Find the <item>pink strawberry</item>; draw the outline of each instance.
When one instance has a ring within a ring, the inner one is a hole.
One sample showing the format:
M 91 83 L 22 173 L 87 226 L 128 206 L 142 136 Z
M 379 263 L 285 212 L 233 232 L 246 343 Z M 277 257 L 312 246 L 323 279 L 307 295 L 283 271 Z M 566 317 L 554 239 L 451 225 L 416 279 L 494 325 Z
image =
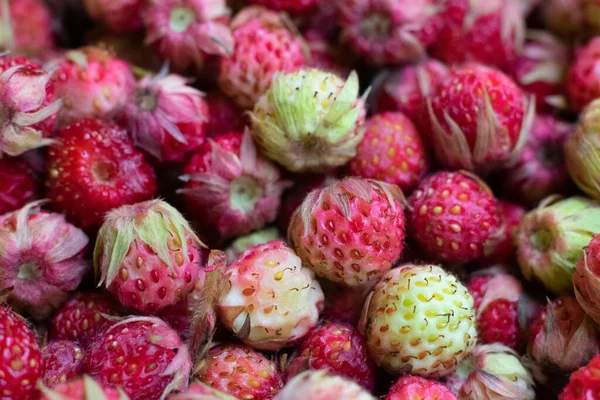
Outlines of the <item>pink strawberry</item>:
M 117 32 L 129 32 L 139 30 L 142 26 L 142 20 L 140 16 L 143 5 L 143 0 L 83 0 L 87 11 L 93 19 L 99 21 L 105 25 L 111 30 Z
M 4 157 L 0 159 L 0 215 L 16 210 L 38 197 L 38 183 L 33 173 L 26 163 L 22 159 Z
M 327 370 L 333 374 L 341 376 L 359 384 L 369 391 L 374 391 L 377 370 L 374 362 L 369 356 L 365 340 L 355 328 L 345 324 L 330 322 L 320 326 L 313 330 L 306 336 L 298 347 L 296 356 L 286 365 L 286 378 L 289 379 L 308 369 L 315 370 Z
M 256 101 L 269 88 L 273 76 L 278 72 L 293 72 L 303 67 L 305 63 L 304 45 L 301 39 L 295 32 L 293 26 L 284 14 L 280 14 L 257 7 L 250 7 L 241 11 L 232 22 L 233 33 L 235 45 L 232 55 L 223 59 L 220 66 L 219 85 L 222 91 L 233 99 L 242 108 L 252 108 Z
M 431 100 L 429 108 L 433 137 L 433 146 L 438 158 L 446 167 L 455 169 L 482 170 L 486 171 L 503 165 L 516 153 L 520 150 L 524 143 L 534 115 L 534 103 L 527 100 L 521 89 L 507 76 L 496 70 L 480 64 L 468 64 L 450 71 L 450 75 L 441 82 Z
M 543 112 L 550 112 L 557 106 L 561 105 L 565 87 L 566 74 L 569 65 L 570 53 L 568 46 L 554 36 L 544 31 L 527 31 L 527 40 L 522 50 L 515 60 L 508 69 L 510 76 L 528 93 L 535 95 L 537 110 Z
M 219 91 L 212 91 L 205 94 L 205 102 L 208 108 L 208 119 L 205 125 L 206 136 L 213 138 L 225 134 L 233 132 L 239 132 L 243 130 L 244 126 L 244 117 L 241 110 L 228 99 Z
M 503 223 L 497 201 L 487 186 L 474 176 L 463 172 L 449 172 L 441 171 L 423 180 L 409 199 L 410 211 L 407 220 L 412 236 L 427 255 L 436 259 L 451 262 L 467 262 L 491 254 L 503 235 Z
M 499 201 L 498 204 L 501 215 L 504 222 L 504 230 L 502 239 L 497 245 L 493 252 L 487 259 L 493 263 L 513 263 L 516 259 L 516 250 L 515 239 L 521 222 L 527 211 L 524 207 L 503 201 Z
M 206 135 L 206 123 L 209 118 L 207 105 L 203 98 L 203 93 L 189 85 L 189 81 L 179 75 L 169 74 L 165 72 L 158 75 L 148 75 L 137 83 L 134 95 L 124 108 L 120 117 L 120 124 L 127 128 L 135 144 L 160 161 L 182 163 L 185 159 L 186 155 L 200 147 Z
M 50 80 L 50 75 L 45 72 L 40 65 L 34 63 L 23 57 L 5 56 L 0 56 L 0 111 L 4 117 L 0 122 L 0 158 L 4 154 L 15 156 L 20 155 L 28 151 L 51 143 L 48 137 L 52 135 L 55 129 L 56 115 L 61 106 L 61 101 L 55 99 L 55 93 L 54 86 Z
M 598 37 L 593 39 L 586 45 L 577 50 L 575 59 L 570 67 L 567 78 L 567 90 L 572 108 L 577 112 L 581 111 L 591 102 L 600 96 L 600 74 L 598 65 L 600 65 L 600 38 Z
M 52 340 L 59 341 L 70 340 L 81 344 L 85 349 L 97 334 L 109 326 L 115 324 L 105 316 L 120 316 L 120 310 L 113 297 L 104 292 L 79 292 L 61 306 L 55 314 L 51 322 L 50 329 L 50 336 Z
M 250 0 L 251 4 L 261 5 L 267 8 L 280 11 L 284 11 L 300 13 L 306 13 L 312 11 L 315 7 L 319 5 L 319 0 Z
M 568 383 L 558 398 L 560 400 L 597 400 L 600 387 L 600 374 L 598 373 L 600 370 L 600 356 L 595 356 L 589 363 L 570 375 L 569 383 Z
M 282 376 L 276 363 L 260 353 L 245 346 L 232 344 L 225 344 L 212 347 L 206 357 L 199 364 L 195 377 L 200 381 L 216 389 L 240 399 L 271 399 L 279 390 L 282 386 Z
M 232 35 L 228 25 L 229 19 L 229 12 L 225 0 L 162 0 L 149 3 L 145 8 L 143 14 L 144 24 L 147 32 L 146 42 L 152 44 L 162 58 L 170 60 L 175 69 L 182 71 L 193 67 L 200 72 L 208 56 L 212 55 L 227 56 L 232 53 L 234 44 Z
M 429 168 L 429 161 L 426 147 L 410 119 L 400 112 L 386 112 L 372 117 L 366 123 L 364 137 L 357 149 L 357 155 L 349 164 L 348 174 L 371 179 L 375 179 L 397 185 L 404 191 L 409 192 L 416 187 Z
M 23 319 L 8 308 L 0 305 L 0 386 L 3 399 L 36 400 L 39 396 L 36 387 L 36 381 L 42 377 L 43 369 L 41 353 L 34 334 Z
M 151 317 L 129 317 L 108 328 L 105 332 L 97 336 L 88 349 L 85 359 L 85 370 L 101 384 L 119 387 L 133 400 L 156 399 L 166 396 L 172 391 L 178 391 L 186 388 L 191 368 L 191 360 L 186 346 L 180 340 L 179 336 L 160 319 Z
M 522 301 L 523 289 L 519 280 L 504 272 L 489 271 L 477 274 L 467 281 L 466 285 L 475 302 L 478 334 L 479 339 L 483 344 L 501 343 L 517 351 L 524 340 L 527 327 L 527 318 L 521 322 L 520 318 L 527 317 L 519 314 L 520 301 Z
M 60 383 L 64 383 L 73 378 L 80 376 L 83 370 L 84 353 L 81 347 L 75 342 L 63 340 L 49 342 L 42 350 L 42 358 L 44 369 L 44 373 L 43 380 L 44 384 L 50 387 Z
M 457 64 L 465 62 L 477 62 L 502 69 L 508 67 L 515 59 L 522 47 L 525 29 L 525 19 L 523 11 L 518 1 L 508 0 L 449 0 L 441 16 L 444 22 L 444 26 L 433 49 L 433 56 L 448 64 Z
M 186 209 L 196 222 L 205 230 L 217 233 L 222 240 L 246 234 L 275 220 L 279 208 L 281 193 L 289 184 L 280 177 L 279 168 L 258 154 L 248 131 L 243 134 L 235 133 L 220 136 L 203 144 L 199 150 L 194 154 L 185 169 L 183 179 L 187 182 L 185 188 L 181 192 L 185 194 Z
M 537 115 L 534 121 L 527 140 L 520 155 L 508 165 L 509 169 L 501 173 L 501 178 L 506 196 L 522 203 L 533 206 L 551 194 L 565 193 L 572 186 L 565 164 L 563 150 L 564 144 L 574 128 L 570 123 L 562 121 L 550 115 Z
M 128 399 L 121 389 L 116 389 L 111 386 L 101 384 L 90 377 L 86 376 L 63 383 L 51 388 L 41 387 L 42 396 L 39 400 L 54 400 L 58 399 L 65 400 L 87 400 L 91 399 L 114 400 L 124 400 Z
M 415 376 L 404 376 L 394 383 L 390 389 L 384 400 L 405 400 L 412 399 L 435 400 L 456 400 L 457 398 L 447 387 L 435 381 Z
M 99 231 L 94 252 L 94 264 L 100 285 L 105 285 L 108 290 L 117 297 L 121 304 L 145 314 L 152 313 L 179 302 L 193 290 L 199 271 L 197 246 L 203 246 L 182 215 L 172 206 L 162 200 L 153 200 L 131 205 L 126 205 L 108 212 Z
M 90 270 L 90 264 L 83 258 L 89 240 L 84 232 L 65 221 L 65 215 L 40 211 L 40 208 L 44 201 L 30 203 L 18 210 L 0 217 L 0 288 L 13 288 L 8 294 L 8 302 L 12 306 L 28 313 L 36 318 L 44 318 L 48 316 L 68 298 L 68 292 L 76 289 L 84 277 Z
M 399 258 L 403 248 L 404 232 L 404 214 L 400 203 L 403 199 L 403 195 L 397 186 L 377 181 L 357 178 L 347 178 L 322 189 L 313 191 L 305 199 L 292 218 L 288 232 L 290 241 L 305 265 L 312 269 L 319 276 L 344 285 L 358 288 L 368 285 L 390 269 Z
M 9 0 L 3 1 L 0 7 L 0 15 L 2 19 L 2 29 L 3 33 L 0 39 L 0 47 L 18 54 L 24 54 L 30 56 L 39 56 L 46 52 L 53 50 L 55 46 L 52 28 L 52 22 L 50 10 L 43 0 Z
M 101 225 L 105 212 L 125 204 L 130 204 L 149 199 L 156 193 L 156 184 L 154 170 L 145 161 L 142 153 L 136 151 L 126 132 L 114 124 L 94 119 L 86 119 L 72 124 L 61 130 L 58 135 L 61 141 L 49 149 L 49 172 L 46 184 L 48 188 L 48 195 L 54 206 L 80 227 L 90 230 L 96 229 Z
M 67 52 L 64 60 L 60 62 L 53 76 L 53 80 L 57 96 L 63 99 L 63 107 L 59 116 L 62 126 L 79 119 L 95 117 L 103 119 L 113 117 L 118 114 L 125 105 L 134 88 L 135 81 L 128 65 L 123 61 L 115 58 L 106 50 L 96 47 L 87 47 Z
M 340 8 L 341 24 L 343 31 L 343 36 L 348 40 L 354 51 L 371 63 L 380 64 L 396 64 L 416 61 L 424 56 L 427 49 L 437 40 L 443 22 L 440 16 L 444 6 L 441 0 L 349 0 L 338 3 Z
M 439 84 L 449 73 L 448 67 L 436 60 L 428 60 L 418 64 L 405 66 L 390 73 L 383 71 L 378 79 L 383 80 L 374 93 L 374 106 L 377 112 L 396 111 L 404 113 L 415 124 L 422 134 L 427 134 L 429 123 L 426 100 L 432 95 Z

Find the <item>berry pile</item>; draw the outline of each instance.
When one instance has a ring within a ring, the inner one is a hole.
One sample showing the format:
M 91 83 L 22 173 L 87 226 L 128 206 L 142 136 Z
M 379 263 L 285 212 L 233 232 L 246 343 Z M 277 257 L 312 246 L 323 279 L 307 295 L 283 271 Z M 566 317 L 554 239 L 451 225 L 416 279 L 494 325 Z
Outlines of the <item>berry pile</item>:
M 600 400 L 600 0 L 0 0 L 0 400 L 376 400 Z

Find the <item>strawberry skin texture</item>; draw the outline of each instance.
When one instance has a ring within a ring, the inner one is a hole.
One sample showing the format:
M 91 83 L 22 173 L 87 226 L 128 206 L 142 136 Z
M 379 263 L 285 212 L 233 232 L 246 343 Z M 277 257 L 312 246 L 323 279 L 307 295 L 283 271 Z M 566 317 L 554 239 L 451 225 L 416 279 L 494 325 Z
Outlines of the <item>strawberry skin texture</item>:
M 42 377 L 43 370 L 41 353 L 34 334 L 22 319 L 9 309 L 0 305 L 0 398 L 4 400 L 33 400 L 39 397 L 36 387 L 37 380 Z
M 567 78 L 567 90 L 572 108 L 577 112 L 581 111 L 592 101 L 600 96 L 600 38 L 595 38 L 586 45 L 577 51 L 575 60 L 571 65 Z
M 591 360 L 590 363 L 571 374 L 570 380 L 558 398 L 560 400 L 598 400 L 600 397 L 600 354 Z
M 440 260 L 451 262 L 465 262 L 479 258 L 491 252 L 494 248 L 487 249 L 488 245 L 492 245 L 497 234 L 502 225 L 502 221 L 497 201 L 490 192 L 488 188 L 468 175 L 460 172 L 447 172 L 441 171 L 424 180 L 409 199 L 409 203 L 412 208 L 408 219 L 411 232 L 421 248 L 430 256 Z
M 25 162 L 15 158 L 5 158 L 0 158 L 0 215 L 17 210 L 36 198 L 38 194 L 37 182 L 34 175 Z
M 65 214 L 73 223 L 86 230 L 93 230 L 101 225 L 104 214 L 114 208 L 127 204 L 131 204 L 150 199 L 156 194 L 157 188 L 154 170 L 144 159 L 143 154 L 134 148 L 125 131 L 114 124 L 94 119 L 86 119 L 74 123 L 61 130 L 58 135 L 62 143 L 51 147 L 49 151 L 49 175 L 47 180 L 48 194 L 56 209 Z
M 399 379 L 390 389 L 384 400 L 410 400 L 414 399 L 433 400 L 455 400 L 458 398 L 446 387 L 438 382 L 415 376 L 404 376 Z
M 78 376 L 82 373 L 83 369 L 84 354 L 83 350 L 77 342 L 65 340 L 51 342 L 42 349 L 42 355 L 44 370 L 43 383 L 49 387 L 51 387 L 59 383 L 64 383 Z

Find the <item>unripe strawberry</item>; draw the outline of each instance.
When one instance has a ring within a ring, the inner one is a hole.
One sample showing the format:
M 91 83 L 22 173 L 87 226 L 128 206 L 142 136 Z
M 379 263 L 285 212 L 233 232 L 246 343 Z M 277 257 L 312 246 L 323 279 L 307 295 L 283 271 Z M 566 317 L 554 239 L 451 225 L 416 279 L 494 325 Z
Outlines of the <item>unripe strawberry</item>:
M 351 381 L 341 377 L 333 375 L 328 375 L 326 371 L 307 371 L 298 375 L 288 382 L 278 394 L 272 400 L 302 400 L 306 399 L 317 400 L 335 400 L 339 399 L 350 400 L 376 400 L 373 396 L 359 385 Z

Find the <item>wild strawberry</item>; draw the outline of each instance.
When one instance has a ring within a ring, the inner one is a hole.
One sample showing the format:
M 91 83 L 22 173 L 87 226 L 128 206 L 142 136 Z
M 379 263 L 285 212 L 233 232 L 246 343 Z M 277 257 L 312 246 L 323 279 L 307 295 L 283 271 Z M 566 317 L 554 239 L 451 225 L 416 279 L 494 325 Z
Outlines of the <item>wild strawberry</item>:
M 580 305 L 591 318 L 598 323 L 600 322 L 600 303 L 597 302 L 598 296 L 596 289 L 599 283 L 600 269 L 600 235 L 595 235 L 585 249 L 584 255 L 577 261 L 575 273 L 573 277 L 575 295 Z
M 299 400 L 303 399 L 328 400 L 344 399 L 345 400 L 376 400 L 372 395 L 359 385 L 350 380 L 334 375 L 330 375 L 325 371 L 306 371 L 292 378 L 277 395 L 272 400 Z
M 440 62 L 432 59 L 417 64 L 405 66 L 391 72 L 382 72 L 378 79 L 384 79 L 373 95 L 374 101 L 374 108 L 379 112 L 402 112 L 414 123 L 422 134 L 426 134 L 429 130 L 429 119 L 426 101 L 433 93 L 442 80 L 449 74 L 448 68 Z
M 410 212 L 407 219 L 412 236 L 427 255 L 433 258 L 449 262 L 466 262 L 492 254 L 495 247 L 501 239 L 503 224 L 498 204 L 487 185 L 474 176 L 461 172 L 449 172 L 441 171 L 425 179 L 409 198 Z
M 600 352 L 600 334 L 597 330 L 591 318 L 587 315 L 574 297 L 566 296 L 551 301 L 538 315 L 531 325 L 527 350 L 529 357 L 541 367 L 549 371 L 557 371 L 570 372 L 582 367 Z
M 349 164 L 348 172 L 352 175 L 371 179 L 375 179 L 397 185 L 404 191 L 409 192 L 416 187 L 429 168 L 429 161 L 426 147 L 412 122 L 403 114 L 399 112 L 387 112 L 374 116 L 365 123 L 365 133 L 363 139 L 357 148 L 357 155 Z
M 530 206 L 536 205 L 550 194 L 565 193 L 572 187 L 565 164 L 563 148 L 568 137 L 574 129 L 573 125 L 549 115 L 539 115 L 535 118 L 526 142 L 520 155 L 508 164 L 508 169 L 500 173 L 503 184 L 503 191 L 507 197 Z
M 102 23 L 111 30 L 117 32 L 129 32 L 139 30 L 142 26 L 142 20 L 140 16 L 143 5 L 143 0 L 84 0 L 84 4 L 89 15 L 94 19 Z
M 5 157 L 0 159 L 0 215 L 17 210 L 38 197 L 38 183 L 34 174 L 27 164 L 22 159 Z
M 96 338 L 89 347 L 85 359 L 85 371 L 98 380 L 99 384 L 121 387 L 131 400 L 154 399 L 165 397 L 172 391 L 178 391 L 186 388 L 191 368 L 190 357 L 186 346 L 180 340 L 179 336 L 160 319 L 151 317 L 129 317 L 110 327 Z
M 532 122 L 535 110 L 535 104 L 527 99 L 522 90 L 507 76 L 496 70 L 480 64 L 468 64 L 451 70 L 450 74 L 438 86 L 428 106 L 432 129 L 433 146 L 439 160 L 448 168 L 487 171 L 504 165 L 513 155 L 518 153 L 525 141 Z
M 253 128 L 253 135 L 263 153 L 292 172 L 322 172 L 343 165 L 356 154 L 356 148 L 363 136 L 363 127 L 365 115 L 364 100 L 358 98 L 359 82 L 356 72 L 351 73 L 345 82 L 336 75 L 314 69 L 303 69 L 297 72 L 276 75 L 273 80 L 272 85 L 256 104 L 251 116 Z
M 185 159 L 186 155 L 200 147 L 206 135 L 205 125 L 209 117 L 207 105 L 203 99 L 203 93 L 188 85 L 189 81 L 179 75 L 171 74 L 166 75 L 166 71 L 158 75 L 148 75 L 137 83 L 134 95 L 124 108 L 119 119 L 120 124 L 127 128 L 135 144 L 160 161 L 182 163 Z
M 580 34 L 583 23 L 583 13 L 582 0 L 543 0 L 540 5 L 540 13 L 541 19 L 546 28 L 563 38 L 568 39 L 575 39 Z
M 359 290 L 352 288 L 339 286 L 323 280 L 321 284 L 325 297 L 324 309 L 322 313 L 324 320 L 343 324 L 347 324 L 356 327 L 360 318 L 363 304 L 367 294 L 365 290 Z
M 325 323 L 309 333 L 298 347 L 296 356 L 286 365 L 287 380 L 308 369 L 315 370 L 326 370 L 334 374 L 351 380 L 359 384 L 369 391 L 373 391 L 375 386 L 376 367 L 368 352 L 365 340 L 361 337 L 356 329 L 344 324 L 336 323 Z
M 251 4 L 261 5 L 267 8 L 280 11 L 285 11 L 299 13 L 306 13 L 311 11 L 319 5 L 319 0 L 250 0 Z
M 404 376 L 394 383 L 390 389 L 384 400 L 401 400 L 412 399 L 435 400 L 456 400 L 457 398 L 447 387 L 435 381 L 425 379 L 421 377 L 413 376 Z
M 120 316 L 120 310 L 118 306 L 111 296 L 104 292 L 79 292 L 66 302 L 57 310 L 51 322 L 50 329 L 50 336 L 52 340 L 59 341 L 74 341 L 81 344 L 85 349 L 98 333 L 114 323 L 106 318 L 106 316 Z
M 572 293 L 573 289 L 572 279 L 577 261 L 584 255 L 584 249 L 590 242 L 595 234 L 600 233 L 600 204 L 584 197 L 573 197 L 562 200 L 550 196 L 535 209 L 526 214 L 521 223 L 516 240 L 517 246 L 517 260 L 525 279 L 540 281 L 549 292 L 556 294 L 567 294 Z
M 523 11 L 518 1 L 506 0 L 450 0 L 440 17 L 444 22 L 443 28 L 438 36 L 439 40 L 434 45 L 432 53 L 435 57 L 448 64 L 457 64 L 465 62 L 477 62 L 502 69 L 508 67 L 515 59 L 523 45 L 525 29 L 525 19 Z
M 357 178 L 346 178 L 338 183 L 310 193 L 292 218 L 288 232 L 290 241 L 305 265 L 313 270 L 317 275 L 333 282 L 356 288 L 364 287 L 375 281 L 395 264 L 399 258 L 403 248 L 404 232 L 404 215 L 400 201 L 404 199 L 401 192 L 397 186 L 377 181 Z
M 211 55 L 225 56 L 232 54 L 234 43 L 233 38 L 228 24 L 229 20 L 229 10 L 224 0 L 163 0 L 152 2 L 145 7 L 143 14 L 144 23 L 147 33 L 146 42 L 152 44 L 162 58 L 170 60 L 173 66 L 178 70 L 182 71 L 194 67 L 199 72 L 204 65 L 207 57 Z
M 58 66 L 53 75 L 53 80 L 57 96 L 63 99 L 63 107 L 59 116 L 60 121 L 63 126 L 80 119 L 95 117 L 103 119 L 113 117 L 121 111 L 134 89 L 135 81 L 128 65 L 123 61 L 115 58 L 107 51 L 97 47 L 87 47 L 67 52 L 66 57 Z
M 363 309 L 360 329 L 367 341 L 370 353 L 377 364 L 393 374 L 408 371 L 415 375 L 434 377 L 450 374 L 468 354 L 475 344 L 477 337 L 473 299 L 465 287 L 452 275 L 437 266 L 408 264 L 388 271 L 371 291 Z
M 244 346 L 232 344 L 216 345 L 210 349 L 206 357 L 199 363 L 195 376 L 198 380 L 216 389 L 240 399 L 271 399 L 283 385 L 281 373 L 276 363 L 258 352 Z
M 527 31 L 527 40 L 522 50 L 515 60 L 508 69 L 511 76 L 526 92 L 535 95 L 537 110 L 543 112 L 549 112 L 562 102 L 561 97 L 564 93 L 564 89 L 570 54 L 569 48 L 561 41 L 549 33 L 542 31 Z
M 8 301 L 12 306 L 28 313 L 36 318 L 44 318 L 48 316 L 67 299 L 69 291 L 74 291 L 91 268 L 84 258 L 84 253 L 89 240 L 84 232 L 65 221 L 64 215 L 40 211 L 42 200 L 28 204 L 15 212 L 0 216 L 0 288 L 13 288 L 8 294 Z
M 83 350 L 76 342 L 65 340 L 52 341 L 43 348 L 41 353 L 44 370 L 43 380 L 44 384 L 50 387 L 60 383 L 64 383 L 73 378 L 80 376 L 83 370 L 84 355 Z
M 270 87 L 273 76 L 278 72 L 291 72 L 300 69 L 305 63 L 305 58 L 302 39 L 297 36 L 291 23 L 284 14 L 280 14 L 255 7 L 250 7 L 241 11 L 231 23 L 235 45 L 232 56 L 223 58 L 220 65 L 219 84 L 222 91 L 233 99 L 242 108 L 251 108 L 255 103 Z
M 185 188 L 179 192 L 184 193 L 186 208 L 193 220 L 199 224 L 203 230 L 217 233 L 222 240 L 246 234 L 275 220 L 280 205 L 281 193 L 289 184 L 281 178 L 277 167 L 257 153 L 250 134 L 246 131 L 243 135 L 238 133 L 226 134 L 205 142 L 193 156 L 184 171 Z
M 0 56 L 0 112 L 4 116 L 0 122 L 0 158 L 4 154 L 15 156 L 20 155 L 28 151 L 52 143 L 48 138 L 54 132 L 57 113 L 61 106 L 61 100 L 55 100 L 54 88 L 49 75 L 38 65 L 23 57 L 6 56 Z
M 24 54 L 30 56 L 39 56 L 54 49 L 55 45 L 52 29 L 52 16 L 50 10 L 44 1 L 38 0 L 9 0 L 3 2 L 0 6 L 0 15 L 3 20 L 1 24 L 3 33 L 0 36 L 0 48 L 19 54 Z
M 560 400 L 596 400 L 598 392 L 600 388 L 600 374 L 597 373 L 600 371 L 600 356 L 595 356 L 588 364 L 571 374 L 569 381 L 558 398 Z
M 126 205 L 108 212 L 99 231 L 94 252 L 94 265 L 100 285 L 105 285 L 108 290 L 117 297 L 121 304 L 145 314 L 153 313 L 167 306 L 176 304 L 192 291 L 199 271 L 197 246 L 203 246 L 183 216 L 173 207 L 161 200 L 154 200 L 131 205 Z
M 443 8 L 443 1 L 435 0 L 377 0 L 351 0 L 338 2 L 340 9 L 341 23 L 343 35 L 347 39 L 354 50 L 368 61 L 377 64 L 396 64 L 416 61 L 424 56 L 428 48 L 437 40 L 443 22 L 440 18 L 440 12 Z
M 295 343 L 308 333 L 317 323 L 323 300 L 323 293 L 311 270 L 302 266 L 300 258 L 281 241 L 274 241 L 250 248 L 236 261 L 229 266 L 225 272 L 225 284 L 217 300 L 217 309 L 222 323 L 245 343 L 256 349 L 275 351 Z
M 519 280 L 504 272 L 495 273 L 491 272 L 474 275 L 466 284 L 467 288 L 473 297 L 475 305 L 479 338 L 480 342 L 485 344 L 500 343 L 517 351 L 524 338 L 524 331 L 528 326 L 521 326 L 522 315 L 519 315 L 519 307 L 523 294 L 523 289 Z
M 487 345 L 478 345 L 458 367 L 453 375 L 446 378 L 446 383 L 453 392 L 457 393 L 460 399 L 471 400 L 500 400 L 507 399 L 534 400 L 536 395 L 532 376 L 522 363 L 517 354 L 511 348 L 498 344 L 489 344 Z
M 204 98 L 206 104 L 208 108 L 208 117 L 205 126 L 205 132 L 208 137 L 214 138 L 223 134 L 234 132 L 241 132 L 244 128 L 244 116 L 239 108 L 228 99 L 219 91 L 207 92 Z
M 40 400 L 86 400 L 94 398 L 105 400 L 128 400 L 128 398 L 120 388 L 116 389 L 111 386 L 101 384 L 90 377 L 86 375 L 80 378 L 63 383 L 51 388 L 41 386 L 40 390 L 42 393 Z
M 0 386 L 2 390 L 2 398 L 9 400 L 15 399 L 24 400 L 33 400 L 38 399 L 39 395 L 36 389 L 36 382 L 43 376 L 43 368 L 41 354 L 34 334 L 23 319 L 8 308 L 0 305 Z
M 188 388 L 185 392 L 175 394 L 168 397 L 168 400 L 237 400 L 235 397 L 231 396 L 203 383 L 199 382 L 192 382 Z
M 594 38 L 586 45 L 577 50 L 575 59 L 570 67 L 567 78 L 567 90 L 572 108 L 577 112 L 581 112 L 587 105 L 600 96 L 600 73 L 598 72 L 600 63 L 600 38 Z
M 513 264 L 516 259 L 516 251 L 517 249 L 515 241 L 520 224 L 527 211 L 524 207 L 503 201 L 499 201 L 498 204 L 501 217 L 504 222 L 504 228 L 502 238 L 497 244 L 491 255 L 489 255 L 485 260 L 495 263 L 504 263 Z
M 155 175 L 151 166 L 145 162 L 143 154 L 135 150 L 126 132 L 114 124 L 94 119 L 86 119 L 72 124 L 61 130 L 58 135 L 61 141 L 49 149 L 49 175 L 47 180 L 48 194 L 54 206 L 80 227 L 90 230 L 97 229 L 101 224 L 105 213 L 124 204 L 130 204 L 149 199 L 156 193 Z

